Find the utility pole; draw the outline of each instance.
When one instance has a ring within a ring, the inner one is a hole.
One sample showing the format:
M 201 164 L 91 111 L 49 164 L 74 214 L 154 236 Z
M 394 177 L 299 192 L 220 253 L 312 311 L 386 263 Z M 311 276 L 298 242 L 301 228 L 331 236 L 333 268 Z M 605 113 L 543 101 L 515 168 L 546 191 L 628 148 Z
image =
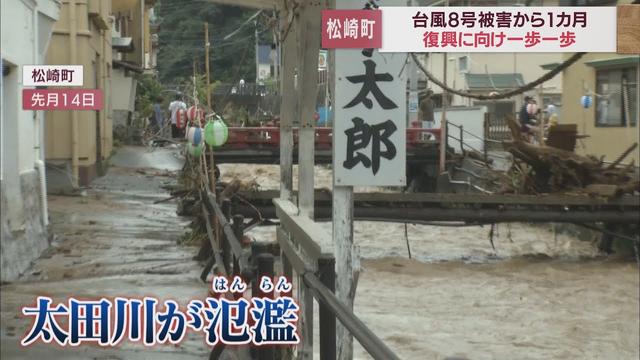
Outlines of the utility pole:
M 254 22 L 255 28 L 255 61 L 256 71 L 255 84 L 253 85 L 257 85 L 259 76 L 259 38 L 258 27 L 258 23 L 257 18 Z
M 447 140 L 448 136 L 447 131 L 447 125 L 446 112 L 448 104 L 448 91 L 445 89 L 443 89 L 442 98 L 442 103 L 441 132 L 440 144 L 439 159 L 439 172 L 442 173 L 446 170 L 446 162 Z M 447 75 L 448 55 L 445 51 L 443 54 L 443 81 L 446 87 L 447 85 Z M 449 0 L 445 0 L 445 6 L 448 7 L 449 5 Z
M 408 104 L 409 104 L 407 124 L 407 128 L 411 127 L 412 123 L 418 121 L 418 91 L 417 87 L 416 66 L 414 59 L 410 57 L 408 57 L 409 62 L 408 66 L 409 88 L 409 99 Z M 415 0 L 407 0 L 407 6 L 416 6 Z
M 204 26 L 205 35 L 204 33 L 205 43 L 205 59 L 206 83 L 206 87 L 207 107 L 212 110 L 211 102 L 210 85 L 210 72 L 209 53 L 210 45 L 209 40 L 208 23 L 205 21 Z

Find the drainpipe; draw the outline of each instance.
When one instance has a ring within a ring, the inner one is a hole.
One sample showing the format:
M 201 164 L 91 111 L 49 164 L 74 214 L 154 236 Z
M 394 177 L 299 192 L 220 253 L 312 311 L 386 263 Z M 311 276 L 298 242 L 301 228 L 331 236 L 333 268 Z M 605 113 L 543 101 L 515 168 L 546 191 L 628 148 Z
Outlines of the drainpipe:
M 44 120 L 44 114 L 40 111 L 34 111 L 34 125 L 37 125 L 38 142 L 34 149 L 35 151 L 37 149 L 38 154 L 34 164 L 38 172 L 40 183 L 40 195 L 41 215 L 45 229 L 49 225 L 48 216 L 47 191 L 45 165 L 44 132 L 45 127 Z M 34 32 L 33 50 L 34 58 L 34 63 L 39 64 L 43 62 L 40 54 L 40 43 L 43 39 L 40 38 L 39 33 L 38 19 L 39 15 L 38 6 L 34 8 L 32 20 Z
M 72 153 L 71 155 L 73 176 L 74 186 L 79 186 L 79 170 L 78 157 L 79 153 L 78 134 L 78 119 L 76 111 L 71 111 L 72 131 L 71 138 L 72 136 Z M 70 47 L 70 64 L 77 65 L 77 35 L 76 0 L 68 0 L 69 8 L 69 25 Z

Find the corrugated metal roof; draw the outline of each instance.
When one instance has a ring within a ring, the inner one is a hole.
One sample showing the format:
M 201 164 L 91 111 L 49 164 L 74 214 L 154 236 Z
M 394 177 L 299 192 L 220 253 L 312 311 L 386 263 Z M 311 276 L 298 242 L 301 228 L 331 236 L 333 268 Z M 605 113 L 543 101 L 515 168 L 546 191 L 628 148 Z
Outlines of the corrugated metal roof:
M 518 87 L 524 85 L 524 80 L 521 73 L 513 73 L 501 74 L 495 73 L 491 74 L 476 74 L 468 73 L 465 74 L 467 85 L 469 89 L 506 89 Z
M 622 66 L 633 65 L 637 66 L 640 62 L 640 56 L 626 56 L 624 57 L 619 57 L 603 59 L 599 59 L 585 62 L 586 65 L 591 66 L 596 68 L 603 67 L 609 67 Z

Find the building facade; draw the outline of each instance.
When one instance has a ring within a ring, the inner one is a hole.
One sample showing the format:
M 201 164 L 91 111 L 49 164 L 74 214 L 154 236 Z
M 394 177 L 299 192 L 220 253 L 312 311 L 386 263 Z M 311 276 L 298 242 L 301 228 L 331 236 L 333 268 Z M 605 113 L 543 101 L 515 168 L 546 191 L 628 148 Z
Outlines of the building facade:
M 563 114 L 560 118 L 560 123 L 577 124 L 578 133 L 587 136 L 578 143 L 576 149 L 579 153 L 604 157 L 604 161 L 613 161 L 636 141 L 640 144 L 638 124 L 640 97 L 640 55 L 620 55 L 613 53 L 587 53 L 576 63 L 563 72 Z M 639 152 L 637 149 L 622 162 L 629 163 L 632 159 L 637 166 L 639 162 Z M 582 96 L 591 96 L 592 102 L 589 107 L 584 107 L 581 102 Z
M 103 90 L 104 108 L 98 111 L 54 111 L 46 113 L 46 154 L 47 164 L 57 169 L 55 177 L 51 175 L 50 190 L 66 189 L 70 186 L 86 185 L 102 171 L 103 162 L 110 155 L 112 148 L 112 121 L 111 96 L 112 58 L 110 21 L 111 0 L 63 0 L 60 18 L 55 25 L 51 44 L 47 56 L 47 64 L 65 64 L 82 65 L 84 69 L 83 87 Z
M 134 112 L 137 85 L 136 74 L 154 74 L 156 65 L 157 45 L 151 32 L 151 20 L 153 16 L 153 10 L 154 0 L 112 0 L 112 13 L 113 25 L 112 29 L 113 47 L 113 76 L 112 80 L 113 90 L 113 127 L 119 137 L 124 138 Z
M 84 87 L 103 90 L 104 108 L 98 111 L 59 111 L 47 113 L 47 131 L 46 156 L 48 165 L 57 169 L 50 182 L 50 191 L 64 191 L 74 187 L 87 185 L 104 171 L 106 161 L 112 152 L 114 123 L 126 122 L 134 110 L 136 83 L 133 75 L 146 71 L 153 72 L 153 44 L 150 32 L 150 12 L 155 1 L 151 0 L 62 0 L 61 16 L 54 29 L 51 47 L 47 55 L 47 64 L 71 64 L 84 66 Z
M 10 281 L 16 279 L 48 246 L 47 228 L 48 222 L 46 191 L 44 140 L 44 114 L 40 111 L 30 111 L 22 110 L 21 94 L 23 89 L 22 78 L 22 65 L 43 64 L 54 24 L 60 15 L 60 2 L 56 0 L 1 0 L 0 5 L 2 38 L 1 39 L 2 76 L 0 82 L 1 161 L 0 166 L 2 236 L 0 242 L 1 281 Z

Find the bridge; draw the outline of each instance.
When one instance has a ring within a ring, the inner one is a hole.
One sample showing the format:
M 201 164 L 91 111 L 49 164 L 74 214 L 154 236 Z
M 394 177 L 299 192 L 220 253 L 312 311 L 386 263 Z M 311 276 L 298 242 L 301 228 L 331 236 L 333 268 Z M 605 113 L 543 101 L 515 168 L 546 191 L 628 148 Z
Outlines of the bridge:
M 228 140 L 223 146 L 215 149 L 214 154 L 216 163 L 278 164 L 280 160 L 280 127 L 230 127 Z M 406 132 L 407 164 L 436 164 L 438 160 L 439 149 L 440 129 L 408 128 Z M 315 128 L 315 164 L 330 164 L 332 160 L 332 128 L 326 127 Z M 293 139 L 294 143 L 293 154 L 293 161 L 297 164 L 298 156 L 298 129 L 293 127 Z

